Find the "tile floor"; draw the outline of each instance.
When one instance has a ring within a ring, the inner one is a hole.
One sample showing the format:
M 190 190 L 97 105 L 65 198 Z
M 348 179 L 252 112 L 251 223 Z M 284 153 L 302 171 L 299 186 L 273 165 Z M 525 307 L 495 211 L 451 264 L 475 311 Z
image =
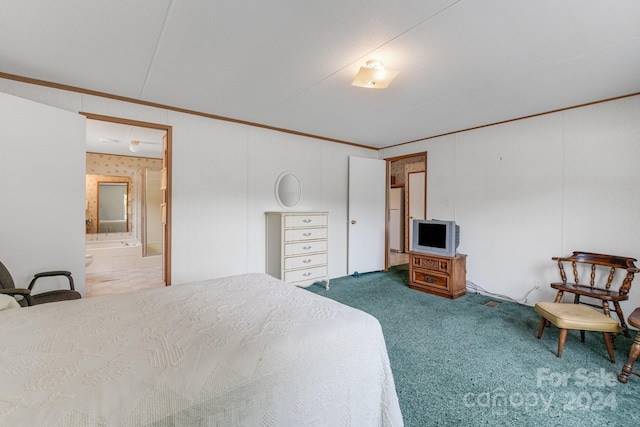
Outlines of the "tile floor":
M 112 294 L 133 292 L 145 289 L 155 288 L 165 286 L 165 284 L 162 280 L 162 266 L 157 266 L 148 268 L 125 270 L 103 273 L 94 273 L 86 275 L 85 288 L 86 297 L 91 297 L 108 295 Z

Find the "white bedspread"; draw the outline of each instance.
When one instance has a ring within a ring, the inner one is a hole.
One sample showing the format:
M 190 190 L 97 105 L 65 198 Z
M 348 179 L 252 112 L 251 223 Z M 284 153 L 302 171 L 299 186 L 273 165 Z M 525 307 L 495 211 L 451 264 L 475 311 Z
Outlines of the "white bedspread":
M 262 274 L 249 274 L 142 292 L 54 303 L 0 312 L 0 426 L 141 426 L 399 426 L 403 424 L 384 340 L 378 320 L 365 313 Z

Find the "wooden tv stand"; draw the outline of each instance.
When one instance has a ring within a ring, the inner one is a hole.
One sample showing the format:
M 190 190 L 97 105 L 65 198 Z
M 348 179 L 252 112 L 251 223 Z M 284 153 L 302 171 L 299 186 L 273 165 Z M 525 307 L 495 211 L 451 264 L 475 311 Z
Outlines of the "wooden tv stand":
M 441 256 L 414 252 L 410 252 L 409 283 L 409 288 L 452 299 L 458 298 L 466 293 L 466 254 L 458 254 L 454 257 Z

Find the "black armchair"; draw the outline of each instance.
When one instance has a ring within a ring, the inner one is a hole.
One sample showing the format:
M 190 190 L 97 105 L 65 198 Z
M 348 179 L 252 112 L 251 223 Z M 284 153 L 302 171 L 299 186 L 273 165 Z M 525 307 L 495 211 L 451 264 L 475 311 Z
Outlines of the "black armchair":
M 22 306 L 28 306 L 52 302 L 77 299 L 81 299 L 81 294 L 75 290 L 73 278 L 70 271 L 49 271 L 36 274 L 27 288 L 16 288 L 12 277 L 7 269 L 1 261 L 0 264 L 0 294 L 10 295 L 14 297 L 22 296 L 17 302 Z M 36 294 L 31 293 L 37 280 L 43 277 L 51 277 L 54 276 L 66 276 L 69 282 L 70 289 L 63 289 L 44 292 Z

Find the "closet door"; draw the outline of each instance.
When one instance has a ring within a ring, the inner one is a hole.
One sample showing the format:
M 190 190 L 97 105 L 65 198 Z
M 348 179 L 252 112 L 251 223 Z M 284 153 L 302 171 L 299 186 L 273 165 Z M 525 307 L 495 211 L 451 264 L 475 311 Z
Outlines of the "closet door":
M 382 160 L 356 157 L 350 156 L 349 161 L 348 240 L 348 274 L 385 270 L 386 208 L 386 161 Z

